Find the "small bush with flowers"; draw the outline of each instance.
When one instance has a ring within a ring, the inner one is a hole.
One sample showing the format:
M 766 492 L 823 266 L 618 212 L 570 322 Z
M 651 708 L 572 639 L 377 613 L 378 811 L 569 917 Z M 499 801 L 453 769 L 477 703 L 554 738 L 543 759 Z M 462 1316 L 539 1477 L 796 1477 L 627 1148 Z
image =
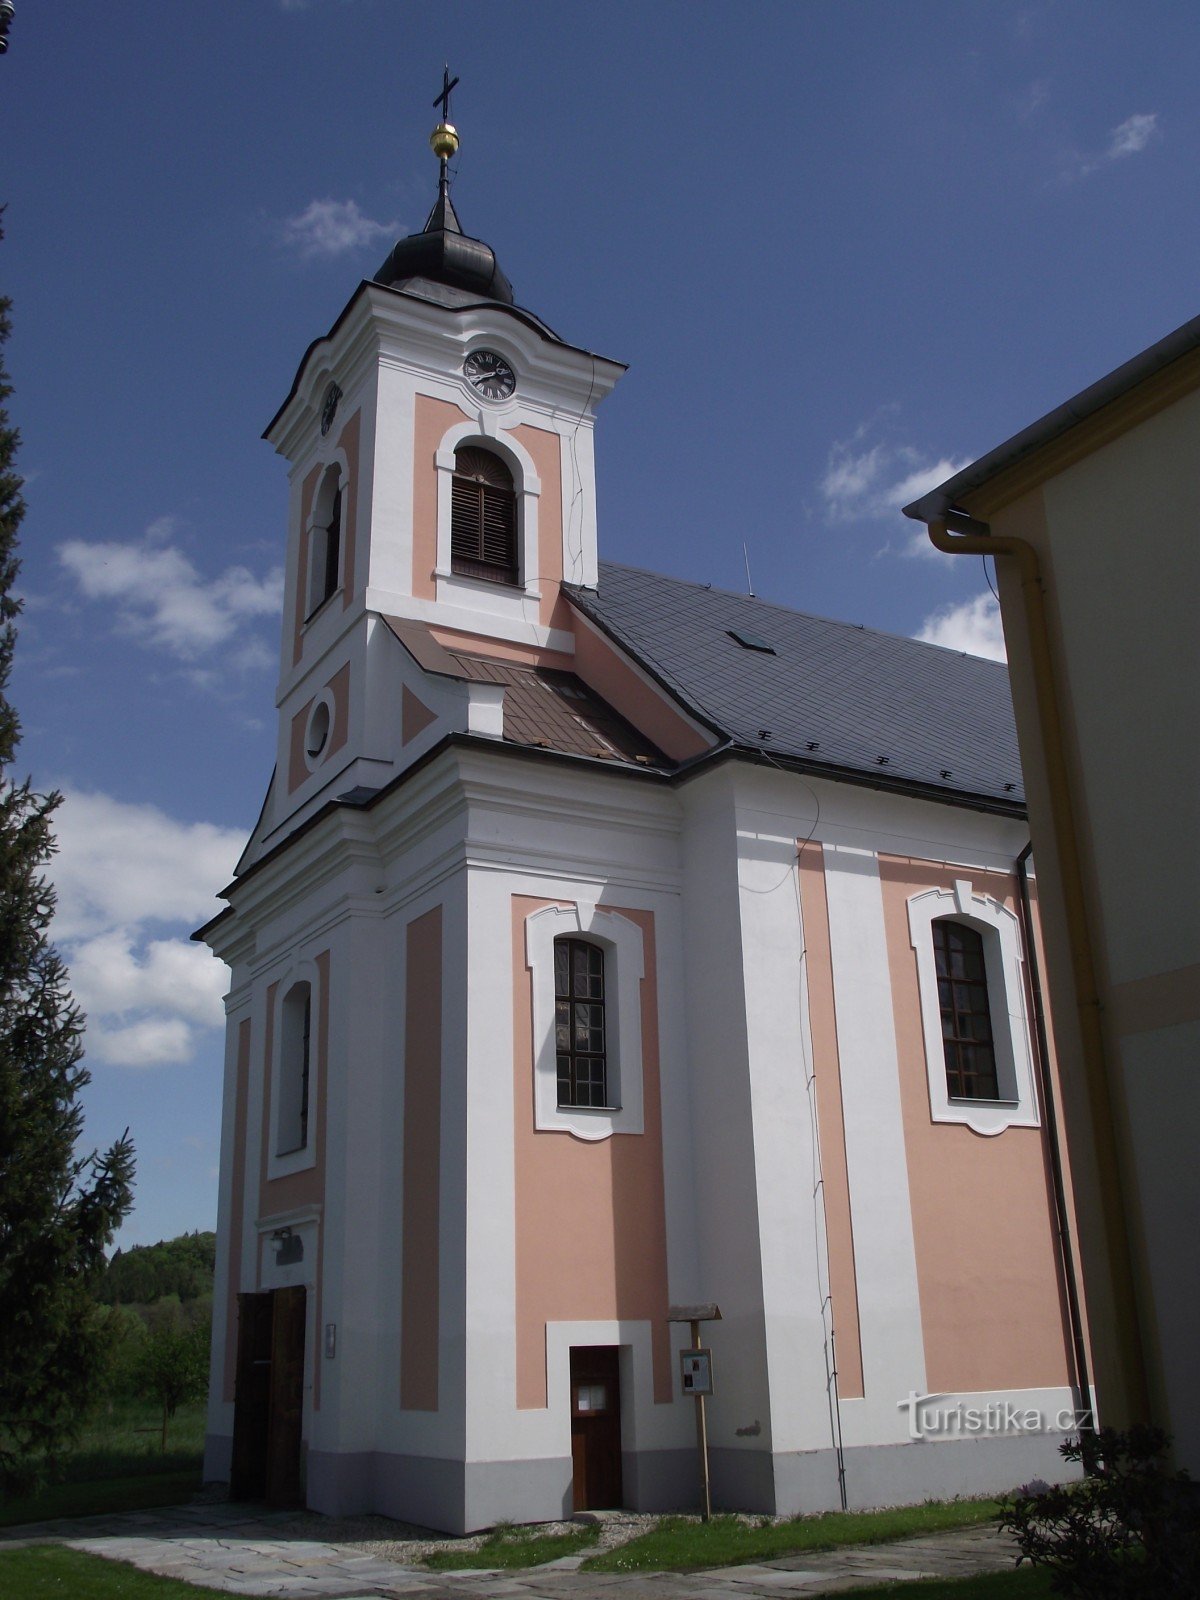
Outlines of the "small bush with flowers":
M 1047 1569 L 1053 1592 L 1077 1600 L 1133 1600 L 1138 1597 L 1174 1597 L 1178 1600 L 1200 1600 L 1200 1488 L 1185 1471 L 1172 1471 L 1166 1460 L 1168 1437 L 1158 1428 L 1136 1425 L 1125 1432 L 1106 1428 L 1063 1443 L 1059 1451 L 1069 1461 L 1081 1463 L 1086 1476 L 1071 1484 L 1050 1486 L 1039 1480 L 1021 1487 L 1002 1507 L 1000 1526 L 1013 1532 L 1021 1552 L 1019 1559 Z

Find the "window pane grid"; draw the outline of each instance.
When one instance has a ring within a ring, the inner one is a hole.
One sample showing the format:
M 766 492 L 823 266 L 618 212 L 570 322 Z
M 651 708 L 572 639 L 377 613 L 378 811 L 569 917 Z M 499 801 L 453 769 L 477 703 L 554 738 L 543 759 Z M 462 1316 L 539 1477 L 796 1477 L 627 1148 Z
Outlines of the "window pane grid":
M 953 922 L 935 921 L 932 926 L 948 1091 L 952 1098 L 993 1099 L 999 1098 L 982 937 L 975 929 Z
M 565 939 L 555 941 L 555 1036 L 557 1063 L 558 1104 L 562 1106 L 607 1107 L 604 982 L 604 953 L 599 947 L 581 940 Z

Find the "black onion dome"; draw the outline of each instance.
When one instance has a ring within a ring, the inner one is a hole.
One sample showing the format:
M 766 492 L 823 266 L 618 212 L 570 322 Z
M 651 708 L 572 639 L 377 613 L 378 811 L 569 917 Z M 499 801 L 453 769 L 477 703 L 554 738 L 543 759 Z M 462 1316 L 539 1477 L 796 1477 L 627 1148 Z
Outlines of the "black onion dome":
M 464 235 L 449 197 L 447 185 L 443 181 L 438 199 L 422 232 L 400 239 L 375 275 L 374 281 L 387 286 L 401 287 L 412 280 L 423 280 L 510 305 L 514 303 L 513 287 L 498 264 L 492 248 L 482 241 Z

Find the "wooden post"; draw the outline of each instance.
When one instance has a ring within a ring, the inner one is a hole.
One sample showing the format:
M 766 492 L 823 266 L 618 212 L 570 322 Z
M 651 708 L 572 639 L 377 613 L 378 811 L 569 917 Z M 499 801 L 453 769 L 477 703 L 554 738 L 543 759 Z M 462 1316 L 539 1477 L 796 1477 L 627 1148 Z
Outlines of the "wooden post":
M 706 1420 L 706 1396 L 701 1393 L 696 1396 L 697 1441 L 701 1472 L 703 1501 L 702 1506 L 702 1521 L 707 1522 L 711 1519 L 711 1499 Z M 699 1320 L 693 1319 L 690 1324 L 692 1339 L 692 1348 L 697 1350 L 701 1349 L 700 1326 Z
M 709 1468 L 705 1389 L 711 1390 L 711 1356 L 708 1352 L 708 1360 L 697 1360 L 691 1375 L 684 1377 L 685 1387 L 693 1389 L 696 1406 L 696 1429 L 702 1488 L 702 1521 L 711 1521 L 711 1489 Z M 689 1323 L 691 1335 L 691 1350 L 698 1352 L 704 1349 L 701 1343 L 700 1326 L 702 1322 L 721 1320 L 721 1311 L 716 1303 L 669 1306 L 667 1316 L 668 1323 Z M 708 1370 L 697 1393 L 696 1379 L 706 1366 Z

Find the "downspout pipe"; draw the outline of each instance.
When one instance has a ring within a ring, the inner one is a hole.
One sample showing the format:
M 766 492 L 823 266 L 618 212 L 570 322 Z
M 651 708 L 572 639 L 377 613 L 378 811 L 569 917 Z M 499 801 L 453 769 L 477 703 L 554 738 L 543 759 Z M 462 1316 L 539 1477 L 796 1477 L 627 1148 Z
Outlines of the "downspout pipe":
M 1037 551 L 1029 542 L 1015 536 L 995 536 L 986 522 L 949 511 L 926 525 L 933 546 L 946 554 L 975 554 L 1011 558 L 1018 570 L 1033 674 L 1042 761 L 1049 792 L 1075 992 L 1087 1099 L 1090 1110 L 1106 1246 L 1112 1288 L 1116 1338 L 1130 1421 L 1149 1421 L 1150 1409 L 1145 1353 L 1139 1322 L 1124 1180 L 1119 1160 L 1106 1047 L 1102 1032 L 1094 950 L 1087 910 L 1078 833 L 1066 761 L 1062 721 L 1051 652 L 1043 585 Z
M 1057 1239 L 1060 1256 L 1075 1377 L 1075 1409 L 1080 1432 L 1095 1432 L 1095 1423 L 1087 1346 L 1082 1317 L 1078 1272 L 1071 1233 L 1071 1222 L 1064 1177 L 1061 1140 L 1050 1056 L 1039 960 L 1030 891 L 1029 874 L 1032 841 L 1022 849 L 1015 862 L 1033 1007 L 1039 1080 L 1055 1209 Z

